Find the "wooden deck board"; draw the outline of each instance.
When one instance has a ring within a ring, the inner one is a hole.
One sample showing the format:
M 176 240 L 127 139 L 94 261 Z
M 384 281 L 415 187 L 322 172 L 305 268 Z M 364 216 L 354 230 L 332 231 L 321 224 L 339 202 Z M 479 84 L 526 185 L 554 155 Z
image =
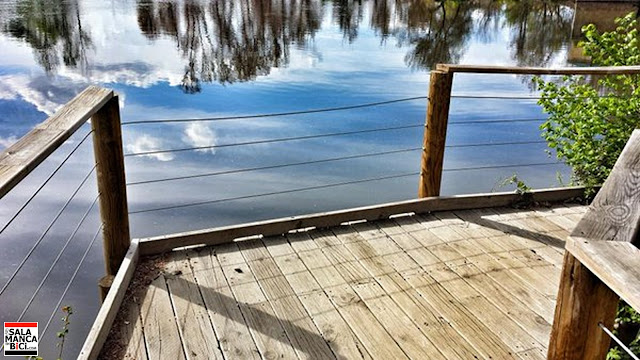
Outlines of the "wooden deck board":
M 547 347 L 563 253 L 564 237 L 584 211 L 583 207 L 556 205 L 523 210 L 504 208 L 471 209 L 402 216 L 379 221 L 361 222 L 193 249 L 174 251 L 165 257 L 166 266 L 163 274 L 151 283 L 137 305 L 130 305 L 125 338 L 130 342 L 122 345 L 128 356 L 139 358 L 242 358 L 387 359 L 391 358 L 434 359 L 504 358 L 525 359 L 543 359 Z
M 260 359 L 259 353 L 240 309 L 233 297 L 232 291 L 228 284 L 221 267 L 209 248 L 200 250 L 189 252 L 190 263 L 193 269 L 194 278 L 197 282 L 220 344 L 221 350 L 225 358 Z
M 167 271 L 170 273 L 165 276 L 167 285 L 174 310 L 183 345 L 187 358 L 198 358 L 207 357 L 211 359 L 222 359 L 222 354 L 219 349 L 217 337 L 214 331 L 202 298 L 199 287 L 194 278 L 185 252 L 174 252 L 167 261 Z
M 161 275 L 149 285 L 146 292 L 143 297 L 142 304 L 140 310 L 144 330 L 143 332 L 147 349 L 148 355 L 150 359 L 159 359 L 163 358 L 172 359 L 185 359 L 182 343 L 174 313 L 172 307 L 164 276 Z
M 315 325 L 287 280 L 261 240 L 252 240 L 240 245 L 241 251 L 247 260 L 251 258 L 255 260 L 247 262 L 256 276 L 276 315 L 282 324 L 283 328 L 300 359 L 331 359 L 335 356 Z
M 142 327 L 142 321 L 140 317 L 140 311 L 137 303 L 134 302 L 130 304 L 131 308 L 127 315 L 127 319 L 124 324 L 122 339 L 126 339 L 126 343 L 120 344 L 125 347 L 125 359 L 146 359 L 148 355 L 144 342 L 144 337 Z

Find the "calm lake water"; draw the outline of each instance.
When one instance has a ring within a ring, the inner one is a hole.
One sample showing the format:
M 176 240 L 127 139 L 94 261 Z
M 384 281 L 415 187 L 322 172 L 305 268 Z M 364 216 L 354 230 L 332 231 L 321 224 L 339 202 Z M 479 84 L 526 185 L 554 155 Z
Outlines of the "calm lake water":
M 582 25 L 594 21 L 604 28 L 611 28 L 613 17 L 637 10 L 632 5 L 525 1 L 466 1 L 452 2 L 371 0 L 351 1 L 282 0 L 88 1 L 11 0 L 0 2 L 0 149 L 9 145 L 91 83 L 114 89 L 120 96 L 123 122 L 184 118 L 206 118 L 271 113 L 344 106 L 428 95 L 429 70 L 438 63 L 550 66 L 579 66 L 587 63 L 575 47 Z M 426 100 L 419 99 L 387 105 L 333 112 L 206 122 L 135 124 L 122 127 L 126 153 L 196 147 L 207 149 L 126 157 L 127 181 L 135 182 L 312 161 L 308 164 L 128 186 L 132 236 L 141 237 L 263 219 L 414 198 L 417 192 L 420 151 L 410 150 L 421 146 Z M 104 272 L 101 239 L 91 242 L 99 225 L 98 209 L 89 207 L 97 194 L 93 174 L 54 223 L 57 214 L 93 167 L 91 140 L 84 142 L 50 182 L 0 236 L 0 287 L 12 279 L 0 295 L 0 320 L 15 321 L 24 310 L 24 321 L 40 321 L 40 332 L 53 319 L 39 346 L 46 359 L 57 356 L 55 332 L 60 328 L 60 313 L 51 314 L 58 305 L 72 305 L 74 310 L 69 341 L 64 346 L 65 359 L 76 356 L 99 306 L 96 283 Z M 558 173 L 567 180 L 568 169 L 559 164 L 463 170 L 480 167 L 553 163 L 540 140 L 538 127 L 545 117 L 533 99 L 473 99 L 456 96 L 452 101 L 443 179 L 444 195 L 511 189 L 498 187 L 501 181 L 514 173 L 534 188 L 558 186 Z M 535 96 L 527 76 L 460 75 L 455 77 L 453 93 L 457 96 Z M 0 224 L 5 224 L 89 130 L 87 125 L 0 203 Z M 352 134 L 289 141 L 233 146 L 226 145 L 272 139 L 345 132 Z M 381 177 L 393 178 L 305 191 L 287 191 Z M 519 145 L 465 147 L 460 145 L 529 141 Z M 149 212 L 143 211 L 203 201 L 209 204 Z M 324 162 L 319 160 L 379 153 L 387 154 Z M 275 192 L 279 194 L 228 201 L 217 200 Z M 473 124 L 493 120 L 528 120 L 515 122 Z M 359 130 L 394 128 L 383 131 L 355 133 Z M 86 210 L 89 215 L 72 234 Z M 28 260 L 21 265 L 21 260 L 34 248 Z

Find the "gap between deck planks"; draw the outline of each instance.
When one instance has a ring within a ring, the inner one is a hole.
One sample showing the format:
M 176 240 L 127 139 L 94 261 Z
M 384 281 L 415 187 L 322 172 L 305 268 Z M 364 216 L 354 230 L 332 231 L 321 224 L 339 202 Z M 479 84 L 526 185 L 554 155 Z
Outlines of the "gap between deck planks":
M 362 223 L 170 253 L 165 273 L 150 286 L 140 308 L 143 326 L 131 333 L 142 333 L 146 342 L 145 356 L 158 359 L 158 337 L 164 336 L 161 350 L 173 357 L 248 358 L 432 358 L 437 359 L 498 358 L 543 359 L 546 349 L 562 252 L 558 244 L 574 223 L 575 217 L 581 210 L 562 206 L 551 209 L 513 211 L 506 209 L 465 210 L 395 218 L 390 220 Z M 128 346 L 128 354 L 140 356 L 140 346 Z M 154 308 L 150 307 L 149 293 L 154 296 Z M 151 313 L 153 321 L 145 324 Z

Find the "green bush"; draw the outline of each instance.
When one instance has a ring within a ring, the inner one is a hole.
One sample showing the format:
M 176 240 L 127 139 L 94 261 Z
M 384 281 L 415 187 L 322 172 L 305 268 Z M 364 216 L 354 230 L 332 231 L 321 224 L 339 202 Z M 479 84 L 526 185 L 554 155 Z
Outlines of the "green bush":
M 574 76 L 563 77 L 560 82 L 545 81 L 541 78 L 535 78 L 534 82 L 541 91 L 541 99 L 539 103 L 549 115 L 548 120 L 541 126 L 543 137 L 547 140 L 549 147 L 555 151 L 558 158 L 566 163 L 573 169 L 571 183 L 583 185 L 590 189 L 604 182 L 633 130 L 640 125 L 640 77 L 636 75 L 603 76 L 597 79 Z M 622 18 L 616 19 L 617 29 L 611 32 L 600 33 L 593 24 L 583 27 L 585 40 L 579 43 L 585 54 L 591 57 L 593 65 L 600 66 L 640 65 L 640 50 L 638 46 L 637 22 L 633 13 Z
M 601 184 L 605 181 L 634 129 L 640 126 L 640 77 L 636 75 L 618 75 L 597 78 L 573 77 L 563 77 L 560 82 L 545 81 L 541 78 L 534 78 L 535 85 L 541 90 L 541 99 L 539 103 L 549 115 L 548 120 L 541 126 L 542 134 L 551 149 L 555 150 L 556 156 L 572 168 L 572 183 L 583 185 L 592 193 L 594 187 Z M 583 27 L 584 40 L 579 45 L 595 66 L 620 66 L 640 64 L 640 50 L 638 46 L 638 34 L 636 17 L 633 12 L 624 17 L 616 20 L 617 27 L 615 31 L 600 33 L 593 24 Z M 640 339 L 637 334 L 640 327 L 640 315 L 625 303 L 621 301 L 616 318 L 614 331 L 636 354 L 640 354 Z M 610 350 L 607 359 L 614 360 L 631 359 L 623 350 L 616 346 Z

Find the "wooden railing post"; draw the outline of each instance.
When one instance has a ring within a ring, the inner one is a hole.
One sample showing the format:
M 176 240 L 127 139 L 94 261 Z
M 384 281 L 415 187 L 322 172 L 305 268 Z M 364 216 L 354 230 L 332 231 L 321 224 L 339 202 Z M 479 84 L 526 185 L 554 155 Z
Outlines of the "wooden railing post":
M 111 277 L 115 275 L 129 248 L 130 239 L 124 161 L 118 97 L 114 96 L 106 105 L 93 116 L 91 121 L 93 132 L 93 139 L 100 207 L 100 211 L 103 227 L 104 253 L 107 277 Z M 100 281 L 108 284 L 108 280 L 104 279 Z
M 608 328 L 612 328 L 618 303 L 620 298 L 577 259 L 567 251 L 564 256 L 564 261 L 557 300 L 553 326 L 550 339 L 547 359 L 552 360 L 604 359 L 609 348 L 610 339 L 597 324 L 602 323 Z
M 549 360 L 562 359 L 605 359 L 611 340 L 599 327 L 599 322 L 610 329 L 613 325 L 619 300 L 619 296 L 572 253 L 570 245 L 574 242 L 589 244 L 613 242 L 624 242 L 637 244 L 640 227 L 640 194 L 637 190 L 640 177 L 640 130 L 635 130 L 615 164 L 608 178 L 600 190 L 587 211 L 573 230 L 567 243 L 567 250 L 565 254 L 548 354 Z M 610 274 L 614 277 L 621 274 Z
M 444 150 L 448 120 L 453 76 L 453 72 L 437 70 L 431 71 L 429 96 L 426 123 L 423 140 L 423 150 L 421 162 L 421 170 L 418 194 L 420 198 L 440 195 L 441 179 L 443 166 Z

